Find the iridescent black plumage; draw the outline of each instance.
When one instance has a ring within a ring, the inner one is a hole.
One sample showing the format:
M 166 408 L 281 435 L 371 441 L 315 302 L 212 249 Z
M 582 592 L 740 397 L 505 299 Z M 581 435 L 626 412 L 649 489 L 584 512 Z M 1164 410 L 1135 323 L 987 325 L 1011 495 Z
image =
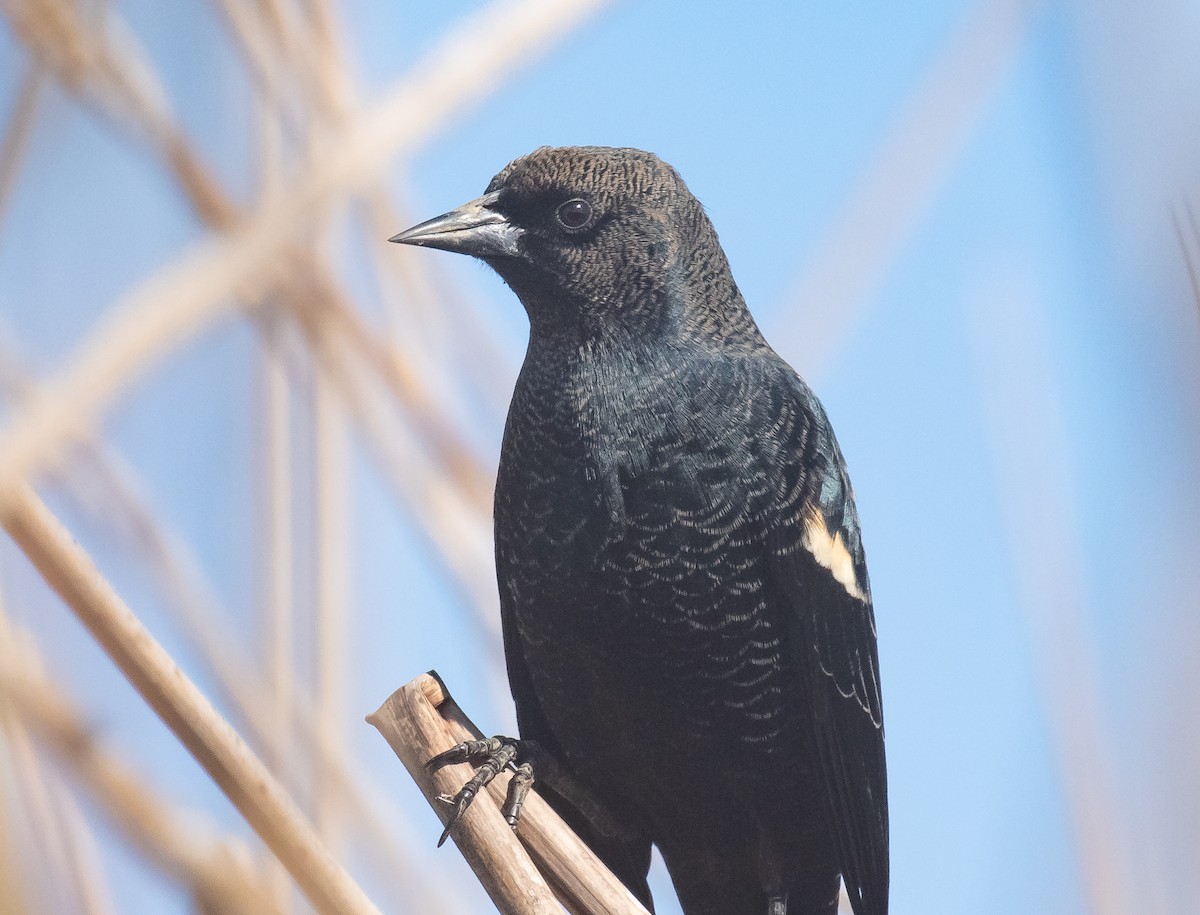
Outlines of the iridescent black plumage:
M 506 425 L 496 492 L 496 553 L 509 673 L 522 737 L 547 753 L 564 779 L 539 775 L 539 788 L 643 899 L 650 843 L 660 846 L 687 915 L 828 915 L 836 911 L 837 877 L 842 875 L 857 915 L 886 915 L 888 878 L 886 777 L 874 619 L 856 513 L 843 462 L 826 416 L 811 391 L 763 340 L 740 295 L 710 222 L 676 173 L 654 156 L 634 149 L 538 149 L 498 174 L 481 200 L 395 238 L 479 255 L 495 268 L 520 297 L 531 319 L 531 338 Z

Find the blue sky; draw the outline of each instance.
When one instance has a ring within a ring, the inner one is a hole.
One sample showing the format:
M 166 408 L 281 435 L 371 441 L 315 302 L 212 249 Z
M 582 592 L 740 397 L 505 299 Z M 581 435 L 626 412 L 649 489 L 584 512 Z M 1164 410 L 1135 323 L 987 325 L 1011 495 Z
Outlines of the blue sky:
M 617 3 L 474 107 L 388 175 L 395 194 L 415 222 L 476 196 L 505 162 L 539 145 L 598 144 L 650 148 L 675 165 L 712 216 L 745 296 L 776 349 L 793 360 L 826 403 L 850 466 L 863 523 L 880 631 L 892 801 L 894 913 L 1119 912 L 1120 888 L 1147 892 L 1147 912 L 1183 912 L 1194 895 L 1199 795 L 1186 779 L 1197 754 L 1194 677 L 1197 519 L 1197 316 L 1170 221 L 1196 183 L 1183 148 L 1196 139 L 1199 67 L 1183 52 L 1200 38 L 1200 16 L 1185 3 L 931 2 L 904 6 L 857 0 L 835 4 Z M 43 372 L 62 364 L 120 292 L 204 233 L 167 178 L 102 124 L 56 93 L 41 116 L 21 180 L 0 223 L 0 312 Z M 144 478 L 157 507 L 187 535 L 248 643 L 255 639 L 256 485 L 245 456 L 256 447 L 256 325 L 239 319 L 190 342 L 118 405 L 103 427 Z M 352 513 L 354 614 L 348 740 L 432 847 L 437 828 L 379 739 L 356 721 L 413 674 L 436 666 L 485 731 L 512 726 L 485 638 L 360 446 L 355 449 Z M 254 198 L 246 75 L 207 4 L 117 3 L 148 50 L 188 131 L 238 198 Z M 145 751 L 159 781 L 235 830 L 237 818 L 56 607 L 30 610 L 76 689 L 98 695 L 99 716 L 118 742 Z M 476 4 L 381 4 L 359 0 L 338 7 L 351 66 L 367 98 L 380 93 Z M 526 326 L 520 306 L 494 275 L 465 258 L 390 249 L 386 256 L 429 258 L 472 302 L 511 376 L 519 363 Z M 120 589 L 175 651 L 189 657 L 136 565 L 83 528 L 79 534 Z M 111 851 L 120 911 L 185 911 L 179 896 L 118 849 Z M 1088 829 L 1113 832 L 1117 896 L 1089 896 Z M 1105 793 L 1100 812 L 1072 807 L 1080 753 L 1093 751 Z M 0 31 L 0 115 L 7 113 L 22 63 L 10 32 Z M 814 283 L 837 227 L 855 215 L 866 228 L 832 249 L 846 266 L 831 282 Z M 945 140 L 934 100 L 957 89 L 978 100 Z M 499 449 L 500 418 L 481 409 L 470 435 L 490 468 Z M 379 316 L 370 281 L 348 275 L 367 316 Z M 440 868 L 457 852 L 422 847 L 421 860 Z M 940 162 L 918 194 L 906 183 L 929 161 Z M 916 169 L 898 168 L 883 155 L 897 149 L 912 153 Z M 29 579 L 9 548 L 3 574 Z M 885 178 L 876 197 L 860 196 L 871 175 Z M 945 72 L 980 85 L 938 85 Z M 810 290 L 829 290 L 829 300 L 797 300 Z M 660 882 L 660 913 L 675 912 Z M 368 243 L 347 231 L 343 246 Z

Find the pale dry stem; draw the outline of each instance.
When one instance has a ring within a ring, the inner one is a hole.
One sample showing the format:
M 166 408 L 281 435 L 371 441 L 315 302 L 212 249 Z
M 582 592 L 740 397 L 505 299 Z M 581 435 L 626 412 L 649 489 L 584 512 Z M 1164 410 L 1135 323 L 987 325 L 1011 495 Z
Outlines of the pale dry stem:
M 316 596 L 314 714 L 319 744 L 333 745 L 344 742 L 347 629 L 351 610 L 349 562 L 352 530 L 346 515 L 351 494 L 349 483 L 349 447 L 347 418 L 339 393 L 331 379 L 321 372 L 316 379 L 314 406 L 315 458 L 315 505 L 317 541 L 315 579 Z M 325 766 L 318 758 L 314 782 L 314 822 L 326 843 L 337 849 L 346 823 L 341 793 L 334 790 Z
M 21 481 L 53 461 L 63 441 L 108 407 L 130 383 L 184 341 L 237 307 L 237 299 L 257 299 L 279 282 L 283 252 L 299 230 L 321 216 L 338 198 L 370 185 L 394 156 L 409 151 L 444 124 L 449 116 L 488 93 L 497 78 L 531 59 L 534 53 L 601 5 L 601 0 L 562 2 L 526 0 L 495 4 L 474 15 L 453 31 L 391 91 L 347 126 L 341 137 L 321 143 L 302 172 L 288 183 L 287 192 L 265 200 L 260 208 L 220 237 L 204 240 L 123 298 L 81 348 L 66 370 L 42 386 L 24 413 L 0 437 L 0 498 L 14 491 Z
M 111 897 L 94 855 L 94 844 L 82 840 L 78 833 L 86 827 L 63 787 L 38 757 L 22 721 L 15 718 L 6 707 L 0 715 L 0 730 L 19 798 L 26 811 L 26 820 L 37 860 L 45 868 L 37 882 L 34 897 L 48 909 L 79 912 L 83 915 L 114 915 Z
M 329 375 L 338 385 L 395 492 L 410 511 L 418 518 L 467 599 L 478 609 L 476 616 L 498 640 L 498 621 L 489 530 L 480 523 L 476 505 L 468 501 L 439 464 L 430 460 L 405 434 L 389 404 L 364 377 L 358 355 L 334 335 L 323 334 L 314 325 L 318 316 L 297 310 L 310 343 Z
M 291 435 L 291 394 L 288 373 L 289 328 L 274 309 L 262 317 L 262 411 L 265 419 L 264 466 L 265 485 L 260 487 L 264 525 L 265 586 L 264 643 L 267 647 L 267 693 L 271 713 L 263 723 L 270 726 L 264 745 L 267 763 L 287 787 L 294 788 L 292 758 L 300 750 L 295 738 L 293 708 L 298 704 L 294 665 L 294 592 L 293 469 Z M 281 866 L 276 863 L 269 876 L 273 897 L 287 911 L 291 887 Z
M 15 491 L 4 514 L 4 528 L 56 592 L 64 599 L 141 695 L 195 757 L 289 872 L 314 905 L 322 912 L 373 915 L 378 911 L 320 842 L 310 824 L 263 765 L 158 644 L 100 574 L 92 562 L 30 488 L 22 486 Z
M 560 911 L 549 891 L 574 915 L 646 915 L 646 910 L 537 793 L 528 794 L 517 829 L 510 829 L 500 812 L 510 774 L 501 772 L 473 802 L 453 828 L 451 836 L 502 913 L 548 913 Z M 471 767 L 460 764 L 430 772 L 425 763 L 435 755 L 481 733 L 444 692 L 441 683 L 429 675 L 422 675 L 399 689 L 368 720 L 385 737 L 443 823 L 452 809 L 439 799 L 445 794 L 452 795 L 471 774 Z
M 35 59 L 28 63 L 0 141 L 0 226 L 2 226 L 4 211 L 12 192 L 22 159 L 27 148 L 46 81 L 46 76 L 43 66 Z
M 789 294 L 784 313 L 792 316 L 780 335 L 789 341 L 788 359 L 811 379 L 832 363 L 853 331 L 883 276 L 915 229 L 939 188 L 944 184 L 1013 62 L 1031 19 L 1032 0 L 989 0 L 974 6 L 929 65 L 913 91 L 907 96 L 884 137 L 877 143 L 866 168 L 858 175 L 854 188 L 826 228 L 795 288 Z
M 276 623 L 282 647 L 270 668 L 276 672 L 259 682 L 233 634 L 221 622 L 230 618 L 184 542 L 164 525 L 149 506 L 133 471 L 109 448 L 91 439 L 80 439 L 74 452 L 75 472 L 62 477 L 61 483 L 98 528 L 124 544 L 127 551 L 142 558 L 169 607 L 173 608 L 187 636 L 210 671 L 221 694 L 230 702 L 258 745 L 302 751 L 316 760 L 328 781 L 328 789 L 349 806 L 381 871 L 401 878 L 410 896 L 417 892 L 431 898 L 422 875 L 408 868 L 409 844 L 397 831 L 405 821 L 399 811 L 384 800 L 386 794 L 344 754 L 344 744 L 317 733 L 308 709 L 301 706 L 291 682 L 291 624 L 281 617 Z M 290 544 L 290 473 L 285 470 L 276 476 L 281 490 L 275 497 L 289 502 L 270 513 L 282 530 L 267 537 L 283 555 L 267 562 L 279 577 L 268 599 L 285 603 L 276 612 L 289 614 L 292 602 Z M 31 387 L 11 332 L 0 333 L 0 389 L 11 401 L 19 401 Z M 277 380 L 286 395 L 286 352 L 276 350 Z M 453 905 L 444 909 L 425 901 L 426 911 L 454 911 Z M 281 317 L 277 329 L 281 337 L 291 328 Z M 283 448 L 288 442 L 279 429 L 277 446 Z
M 27 915 L 32 911 L 28 903 L 27 876 L 23 871 L 18 860 L 14 841 L 13 814 L 7 793 L 3 788 L 3 778 L 5 770 L 3 751 L 0 747 L 0 915 Z
M 299 170 L 270 187 L 259 210 L 244 217 L 217 186 L 173 118 L 168 100 L 135 37 L 109 7 L 87 19 L 78 4 L 0 0 L 22 39 L 71 91 L 160 154 L 207 223 L 229 235 L 194 246 L 184 258 L 132 292 L 104 319 L 67 369 L 36 389 L 0 439 L 0 503 L 15 524 L 24 517 L 30 494 L 20 481 L 32 473 L 52 468 L 68 443 L 87 440 L 98 417 L 128 385 L 173 348 L 246 300 L 261 299 L 297 277 L 295 266 L 310 257 L 298 235 L 304 226 L 318 221 L 344 195 L 380 188 L 379 174 L 396 151 L 410 150 L 461 108 L 494 89 L 496 81 L 602 3 L 507 2 L 484 11 L 456 31 L 380 104 L 360 110 L 345 77 L 327 8 L 318 4 L 305 24 L 275 1 L 258 5 L 271 26 L 264 30 L 244 15 L 236 25 L 258 66 L 274 74 L 280 58 L 290 58 L 294 71 L 309 69 L 318 91 L 306 93 L 333 130 L 313 131 L 311 153 Z M 366 411 L 376 444 L 387 427 L 403 444 L 375 448 L 390 465 L 389 476 L 414 504 L 423 523 L 440 528 L 434 538 L 448 557 L 475 540 L 486 513 L 490 479 L 422 386 L 421 376 L 376 344 L 333 280 L 315 284 L 333 292 L 338 320 L 317 325 L 340 336 L 341 361 L 354 360 L 356 348 L 376 374 L 335 383 L 374 405 Z M 345 761 L 331 734 L 300 728 L 330 766 L 329 777 L 370 813 L 379 814 L 377 800 Z M 429 471 L 415 485 L 403 479 L 412 460 L 428 468 L 430 463 L 376 392 L 363 393 L 382 382 L 425 442 L 450 473 Z M 490 547 L 470 550 L 463 570 L 476 604 L 487 608 L 489 623 L 495 619 Z M 209 632 L 209 662 L 220 668 L 229 646 Z M 182 594 L 188 576 L 177 569 L 167 576 Z M 193 596 L 181 602 L 200 612 L 207 599 Z M 253 700 L 233 687 L 235 702 L 251 704 Z M 419 491 L 436 475 L 435 492 Z M 468 493 L 466 507 L 455 486 Z M 366 818 L 378 827 L 382 817 Z
M 270 913 L 278 911 L 268 900 L 239 843 L 203 840 L 200 815 L 195 811 L 182 813 L 148 787 L 147 781 L 111 750 L 105 748 L 58 685 L 43 673 L 30 636 L 11 629 L 0 638 L 0 694 L 35 736 L 102 808 L 108 818 L 140 853 L 218 912 Z
M 1102 915 L 1147 912 L 1148 902 L 1130 871 L 1129 830 L 1116 804 L 1111 759 L 1112 739 L 1101 704 L 1093 631 L 1088 619 L 1079 523 L 1072 497 L 1075 483 L 1066 438 L 1066 421 L 1036 305 L 1021 294 L 993 294 L 981 307 L 977 336 L 987 417 L 1014 562 L 1024 601 L 1039 690 L 1051 724 L 1050 733 L 1060 770 L 1067 814 L 1089 911 Z

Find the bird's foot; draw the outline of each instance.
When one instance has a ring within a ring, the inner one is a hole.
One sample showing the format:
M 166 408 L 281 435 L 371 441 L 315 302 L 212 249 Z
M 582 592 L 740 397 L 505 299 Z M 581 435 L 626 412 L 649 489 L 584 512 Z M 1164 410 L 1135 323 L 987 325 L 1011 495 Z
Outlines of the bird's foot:
M 534 782 L 533 765 L 529 758 L 532 754 L 524 741 L 498 736 L 492 738 L 467 741 L 433 757 L 425 765 L 430 772 L 436 771 L 447 765 L 465 762 L 477 764 L 477 773 L 453 796 L 441 795 L 440 800 L 451 805 L 453 809 L 438 842 L 439 847 L 444 843 L 450 832 L 477 795 L 505 768 L 510 768 L 514 774 L 509 783 L 505 802 L 501 812 L 510 826 L 515 827 L 519 819 L 524 801 Z

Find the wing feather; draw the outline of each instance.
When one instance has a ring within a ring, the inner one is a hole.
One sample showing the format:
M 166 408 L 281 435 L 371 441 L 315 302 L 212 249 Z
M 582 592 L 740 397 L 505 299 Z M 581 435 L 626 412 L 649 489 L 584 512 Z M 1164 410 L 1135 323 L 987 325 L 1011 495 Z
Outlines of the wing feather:
M 842 457 L 822 408 L 803 383 L 796 379 L 799 396 L 793 403 L 800 415 L 786 427 L 793 429 L 785 472 L 768 543 L 772 578 L 789 603 L 792 638 L 813 706 L 814 738 L 837 838 L 843 881 L 856 915 L 886 915 L 888 904 L 888 816 L 883 721 L 875 622 L 855 506 Z

